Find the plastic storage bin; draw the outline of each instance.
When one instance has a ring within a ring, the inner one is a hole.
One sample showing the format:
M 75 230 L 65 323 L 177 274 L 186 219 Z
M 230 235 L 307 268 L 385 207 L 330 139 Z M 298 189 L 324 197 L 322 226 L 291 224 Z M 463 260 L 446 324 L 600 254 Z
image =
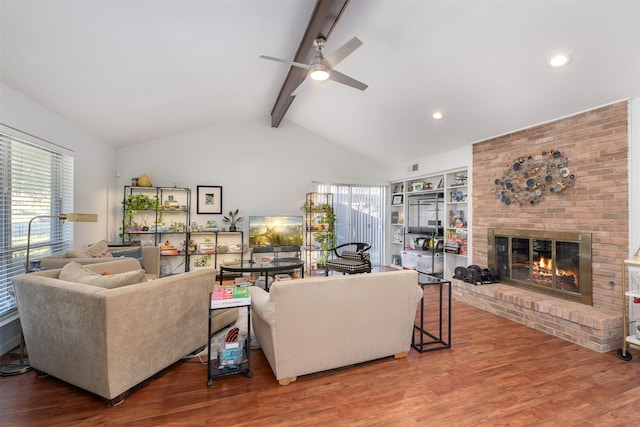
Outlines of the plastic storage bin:
M 416 258 L 416 270 L 422 273 L 431 274 L 439 274 L 443 273 L 444 269 L 444 255 L 440 251 L 435 253 L 426 253 L 418 254 Z

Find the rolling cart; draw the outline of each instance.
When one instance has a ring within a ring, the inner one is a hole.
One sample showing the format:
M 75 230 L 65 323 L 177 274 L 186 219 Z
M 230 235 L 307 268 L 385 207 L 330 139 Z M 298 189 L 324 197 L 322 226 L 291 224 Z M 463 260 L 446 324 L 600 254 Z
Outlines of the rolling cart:
M 627 347 L 630 346 L 640 349 L 640 339 L 636 333 L 635 328 L 637 328 L 635 319 L 629 319 L 630 303 L 635 298 L 640 298 L 640 261 L 636 255 L 636 260 L 622 260 L 622 295 L 623 301 L 622 308 L 623 316 L 622 320 L 623 326 L 623 331 L 622 346 L 617 353 L 619 358 L 625 361 L 632 361 L 632 355 L 627 351 Z

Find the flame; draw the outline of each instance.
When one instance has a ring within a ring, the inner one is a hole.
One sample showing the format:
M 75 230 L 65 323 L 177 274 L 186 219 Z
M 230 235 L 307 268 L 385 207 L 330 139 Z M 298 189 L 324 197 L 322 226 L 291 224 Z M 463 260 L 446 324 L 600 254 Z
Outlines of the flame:
M 545 261 L 545 259 L 542 255 L 539 260 L 538 263 L 539 268 L 544 269 L 550 269 L 551 267 L 551 260 Z

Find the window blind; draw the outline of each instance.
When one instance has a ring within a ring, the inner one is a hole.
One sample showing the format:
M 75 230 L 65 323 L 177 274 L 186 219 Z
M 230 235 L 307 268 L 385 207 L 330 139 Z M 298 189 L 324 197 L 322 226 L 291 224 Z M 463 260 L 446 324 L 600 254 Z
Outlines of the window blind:
M 363 242 L 371 245 L 370 253 L 372 265 L 383 265 L 385 252 L 384 227 L 386 187 L 381 186 L 326 184 L 317 184 L 317 192 L 334 193 L 334 209 L 336 216 L 336 223 L 337 245 L 352 242 Z
M 63 149 L 58 150 L 44 140 L 41 144 L 13 136 L 5 132 L 6 127 L 2 127 L 0 134 L 0 211 L 2 222 L 0 233 L 2 245 L 0 256 L 0 319 L 9 315 L 16 309 L 15 299 L 9 291 L 11 284 L 11 277 L 26 272 L 25 265 L 27 245 L 28 223 L 34 217 L 40 215 L 53 216 L 71 211 L 73 204 L 73 157 Z M 70 250 L 73 242 L 73 228 L 71 224 L 64 224 L 56 218 L 38 218 L 31 223 L 30 260 L 36 260 L 45 256 Z

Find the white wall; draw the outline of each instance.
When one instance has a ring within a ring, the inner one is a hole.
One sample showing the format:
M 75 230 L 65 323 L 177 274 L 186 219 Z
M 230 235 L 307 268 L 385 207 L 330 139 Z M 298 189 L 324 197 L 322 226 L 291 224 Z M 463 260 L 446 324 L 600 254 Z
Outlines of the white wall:
M 74 212 L 98 213 L 99 223 L 74 223 L 74 246 L 78 248 L 106 238 L 108 234 L 108 192 L 115 187 L 115 175 L 116 153 L 115 148 L 98 140 L 79 127 L 5 84 L 0 81 L 0 122 L 6 125 L 72 150 L 74 154 L 75 183 L 74 188 Z
M 200 185 L 223 186 L 223 213 L 239 208 L 241 216 L 260 215 L 302 215 L 301 207 L 307 192 L 314 191 L 313 180 L 347 183 L 383 183 L 384 166 L 307 131 L 288 121 L 283 122 L 280 128 L 271 128 L 269 116 L 265 116 L 252 121 L 208 128 L 168 138 L 118 149 L 118 170 L 122 173 L 117 183 L 120 190 L 131 183 L 131 178 L 146 173 L 154 186 L 171 186 L 186 187 L 192 189 L 192 221 L 204 224 L 208 220 L 217 220 L 219 226 L 224 226 L 221 215 L 196 215 L 196 187 Z M 120 232 L 116 226 L 115 237 Z M 246 232 L 247 228 L 246 221 L 243 226 Z
M 3 124 L 62 146 L 74 152 L 75 183 L 74 190 L 74 212 L 98 213 L 99 223 L 74 223 L 74 244 L 76 248 L 107 238 L 108 216 L 107 192 L 115 187 L 114 173 L 116 161 L 116 152 L 115 148 L 101 142 L 89 135 L 82 129 L 0 81 L 0 122 Z M 4 354 L 19 344 L 20 332 L 18 319 L 8 320 L 0 328 L 0 354 Z M 13 135 L 20 138 L 20 133 Z

